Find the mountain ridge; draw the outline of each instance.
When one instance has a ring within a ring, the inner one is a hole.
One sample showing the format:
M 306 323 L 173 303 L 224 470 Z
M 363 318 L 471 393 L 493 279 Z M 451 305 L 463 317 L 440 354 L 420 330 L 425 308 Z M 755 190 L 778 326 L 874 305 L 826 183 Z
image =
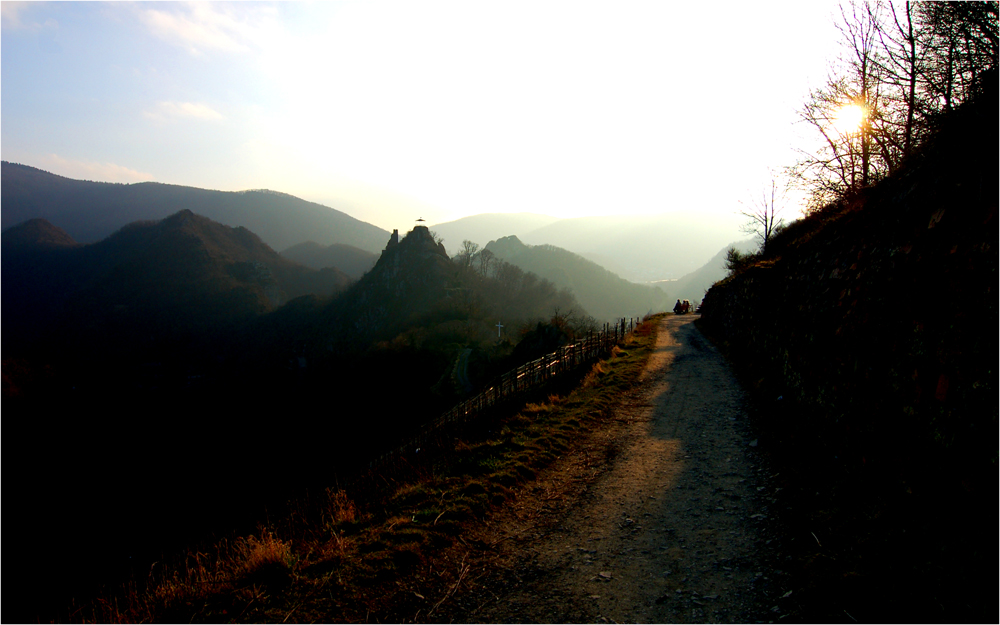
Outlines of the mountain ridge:
M 25 348 L 45 333 L 73 342 L 115 344 L 127 350 L 127 337 L 151 334 L 143 329 L 146 322 L 169 334 L 224 324 L 272 310 L 289 300 L 311 292 L 327 296 L 345 288 L 352 280 L 337 270 L 315 271 L 283 258 L 246 228 L 225 226 L 185 209 L 159 221 L 133 222 L 99 242 L 86 245 L 47 246 L 44 242 L 24 243 L 29 233 L 59 231 L 43 220 L 33 220 L 3 231 L 3 294 L 5 305 L 3 323 L 7 337 L 17 337 L 4 343 L 4 353 Z
M 717 227 L 681 213 L 671 212 L 657 215 L 610 215 L 566 218 L 559 218 L 531 213 L 496 213 L 476 215 L 431 226 L 443 238 L 448 249 L 455 253 L 460 251 L 462 241 L 467 239 L 483 248 L 490 241 L 513 235 L 527 245 L 551 245 L 567 250 L 595 263 L 632 282 L 641 284 L 669 278 L 678 278 L 696 270 L 714 256 L 719 248 L 729 242 L 730 235 L 719 233 Z
M 329 207 L 303 200 L 282 192 L 262 190 L 228 192 L 155 182 L 127 184 L 85 181 L 68 178 L 29 166 L 3 161 L 0 165 L 0 180 L 4 205 L 0 223 L 3 230 L 33 218 L 42 217 L 64 230 L 81 243 L 96 243 L 131 222 L 163 219 L 185 208 L 228 226 L 243 226 L 254 232 L 273 249 L 284 249 L 311 239 L 323 244 L 346 243 L 373 252 L 378 252 L 388 232 Z
M 598 320 L 607 321 L 620 317 L 624 311 L 640 313 L 659 312 L 667 308 L 667 295 L 658 288 L 632 283 L 582 256 L 552 245 L 527 245 L 512 235 L 489 242 L 485 248 L 497 257 L 550 281 L 558 287 L 569 289 L 587 312 Z

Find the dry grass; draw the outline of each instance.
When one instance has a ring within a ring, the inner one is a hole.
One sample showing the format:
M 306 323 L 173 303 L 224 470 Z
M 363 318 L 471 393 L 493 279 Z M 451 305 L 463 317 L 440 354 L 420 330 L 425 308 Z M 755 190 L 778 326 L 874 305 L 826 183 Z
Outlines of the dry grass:
M 326 504 L 323 511 L 324 519 L 324 523 L 331 526 L 335 526 L 345 523 L 352 523 L 358 519 L 358 512 L 355 504 L 342 489 L 326 488 Z
M 230 575 L 239 583 L 245 583 L 245 580 L 285 576 L 290 573 L 295 563 L 290 544 L 275 538 L 271 532 L 262 530 L 260 538 L 254 536 L 238 538 L 234 543 L 230 563 L 232 569 Z

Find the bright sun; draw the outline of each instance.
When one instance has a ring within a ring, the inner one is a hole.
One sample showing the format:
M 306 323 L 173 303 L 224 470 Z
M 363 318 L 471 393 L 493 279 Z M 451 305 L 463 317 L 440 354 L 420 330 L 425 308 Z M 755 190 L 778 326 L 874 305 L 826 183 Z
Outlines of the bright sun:
M 847 134 L 856 131 L 861 125 L 866 115 L 866 111 L 864 107 L 856 104 L 849 104 L 841 107 L 836 114 L 833 124 L 838 131 L 843 134 Z

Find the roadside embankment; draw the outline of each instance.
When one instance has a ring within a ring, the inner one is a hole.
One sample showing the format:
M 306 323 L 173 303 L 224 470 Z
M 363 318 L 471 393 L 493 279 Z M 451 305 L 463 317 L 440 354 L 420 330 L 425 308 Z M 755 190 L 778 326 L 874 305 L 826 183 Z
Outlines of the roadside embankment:
M 942 129 L 894 174 L 872 188 L 792 224 L 777 236 L 754 262 L 716 285 L 706 294 L 701 328 L 724 349 L 765 404 L 760 416 L 761 444 L 785 470 L 787 522 L 799 546 L 800 568 L 813 593 L 798 618 L 845 620 L 843 603 L 854 602 L 857 620 L 996 620 L 994 550 L 980 548 L 981 537 L 996 535 L 997 346 L 997 137 L 996 94 L 942 121 Z

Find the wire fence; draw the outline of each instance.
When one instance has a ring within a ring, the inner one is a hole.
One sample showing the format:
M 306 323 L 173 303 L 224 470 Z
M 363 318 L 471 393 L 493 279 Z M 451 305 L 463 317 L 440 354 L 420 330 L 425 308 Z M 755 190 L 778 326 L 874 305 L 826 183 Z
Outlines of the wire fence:
M 372 460 L 369 465 L 370 470 L 380 469 L 396 464 L 399 460 L 430 442 L 444 426 L 457 423 L 468 423 L 492 408 L 517 396 L 544 385 L 558 376 L 575 370 L 584 365 L 594 362 L 610 353 L 615 346 L 623 342 L 641 322 L 639 318 L 622 318 L 613 324 L 606 323 L 600 332 L 591 332 L 585 339 L 565 346 L 538 359 L 527 363 L 500 376 L 482 392 L 460 403 L 444 414 L 422 425 L 419 432 L 397 447 Z

